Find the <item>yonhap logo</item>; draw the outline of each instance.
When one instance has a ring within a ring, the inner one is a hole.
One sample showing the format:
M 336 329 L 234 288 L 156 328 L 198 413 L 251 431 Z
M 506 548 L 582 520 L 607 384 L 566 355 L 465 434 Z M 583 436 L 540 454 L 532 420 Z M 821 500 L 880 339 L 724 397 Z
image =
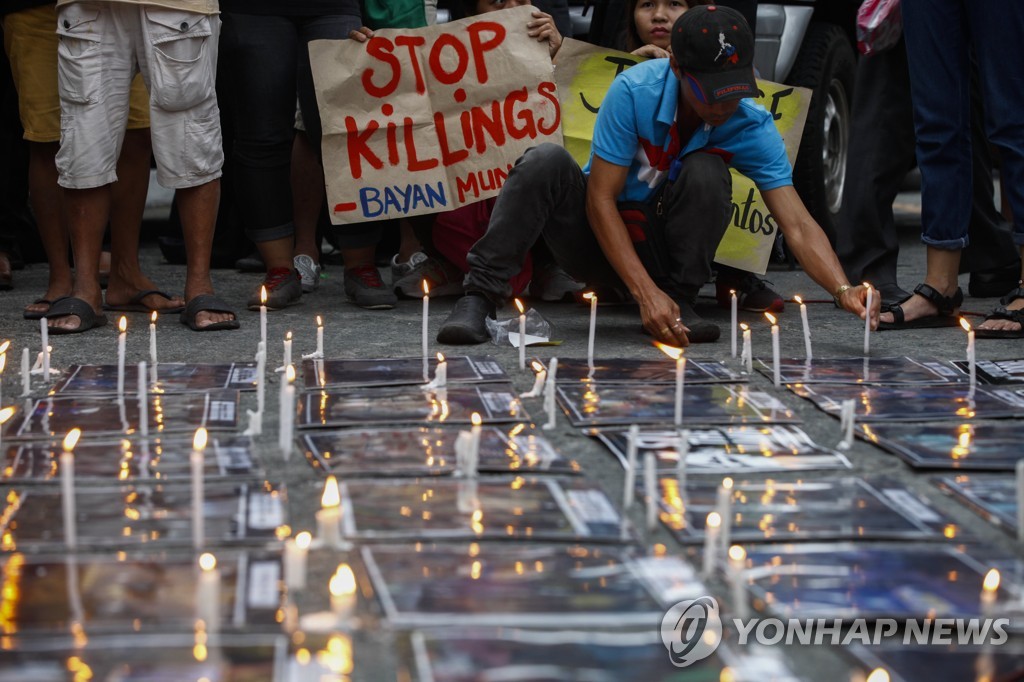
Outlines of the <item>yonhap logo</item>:
M 661 637 L 664 645 L 668 651 L 671 662 L 678 667 L 686 667 L 711 655 L 722 641 L 722 626 L 717 602 L 714 598 L 706 596 L 697 599 L 680 602 L 672 606 L 664 615 L 661 626 Z

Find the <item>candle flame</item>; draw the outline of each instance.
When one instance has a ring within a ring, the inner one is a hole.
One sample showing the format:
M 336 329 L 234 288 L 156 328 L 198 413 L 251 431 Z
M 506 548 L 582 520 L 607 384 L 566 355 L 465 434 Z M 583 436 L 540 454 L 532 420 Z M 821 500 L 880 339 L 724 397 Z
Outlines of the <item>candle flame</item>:
M 291 341 L 292 339 L 292 333 L 290 330 L 286 332 L 285 340 L 287 341 Z
M 519 298 L 515 298 L 514 303 L 520 314 L 524 314 L 525 311 L 522 303 Z
M 158 319 L 158 312 L 155 310 L 151 312 L 150 321 L 151 319 L 151 324 L 155 325 Z
M 203 553 L 199 558 L 199 567 L 205 572 L 213 571 L 216 567 L 217 563 L 216 557 L 210 553 Z
M 429 284 L 427 279 L 423 279 L 422 282 L 422 289 L 425 296 L 429 295 Z
M 317 314 L 316 319 L 317 327 L 322 327 L 323 325 L 323 321 L 321 316 Z
M 887 671 L 883 669 L 879 668 L 872 671 L 867 678 L 866 682 L 890 682 L 890 677 Z
M 733 487 L 734 483 L 732 477 L 727 477 L 722 480 L 721 486 L 725 489 L 730 491 Z
M 354 573 L 350 566 L 346 564 L 340 564 L 329 582 L 329 588 L 331 595 L 336 596 L 352 595 L 355 594 L 357 585 Z
M 742 330 L 745 331 L 749 330 L 749 326 L 745 323 L 740 323 L 739 325 Z
M 582 299 L 590 301 L 591 300 L 596 300 L 597 296 L 595 292 L 587 292 L 583 294 L 582 295 Z
M 966 332 L 970 332 L 972 328 L 969 322 L 962 316 L 959 321 L 961 326 Z
M 265 306 L 268 298 L 267 290 L 265 285 L 261 285 L 260 293 L 260 297 L 261 305 Z
M 683 349 L 665 344 L 655 340 L 654 345 L 669 357 L 675 360 L 679 360 L 683 354 Z
M 442 363 L 445 362 L 445 358 L 443 354 L 439 351 L 436 355 L 438 363 Z
M 774 326 L 777 324 L 777 320 L 775 316 L 770 313 L 765 312 L 764 314 L 772 326 Z
M 795 302 L 800 305 L 803 305 L 803 301 L 801 297 L 798 295 L 794 295 L 793 298 L 794 302 Z
M 120 333 L 125 333 L 127 326 L 127 318 L 122 315 L 119 320 L 118 327 Z
M 62 447 L 63 451 L 69 453 L 73 451 L 81 435 L 81 428 L 75 427 L 68 432 L 63 440 Z
M 746 556 L 745 549 L 741 546 L 737 545 L 733 545 L 729 548 L 728 553 L 729 559 L 735 562 L 740 562 L 745 560 Z
M 311 533 L 307 531 L 303 531 L 298 534 L 295 538 L 296 546 L 300 549 L 305 550 L 309 548 L 312 541 L 312 537 Z
M 323 508 L 334 508 L 340 506 L 340 492 L 337 480 L 334 475 L 330 475 L 326 480 L 321 500 L 321 504 Z
M 203 451 L 207 445 L 208 439 L 207 431 L 204 427 L 200 427 L 195 431 L 193 442 L 193 450 L 199 451 Z
M 10 340 L 6 340 L 1 344 L 0 345 L 0 353 L 6 353 L 11 344 Z
M 983 589 L 985 592 L 992 593 L 998 589 L 1001 581 L 1001 577 L 999 572 L 997 569 L 993 568 L 986 573 L 983 583 Z
M 0 410 L 0 425 L 4 424 L 7 421 L 11 418 L 15 411 L 15 407 L 7 407 Z
M 536 360 L 531 362 L 531 365 L 535 372 L 539 373 L 546 370 L 542 364 Z
M 474 412 L 471 416 L 471 422 L 473 426 L 482 426 L 482 419 L 478 412 Z
M 870 290 L 872 289 L 872 285 L 871 284 L 867 282 L 863 282 L 862 285 L 863 286 L 867 289 Z
M 707 528 L 712 529 L 716 529 L 720 526 L 722 522 L 721 515 L 717 512 L 712 512 L 707 515 L 706 524 Z
M 286 381 L 289 385 L 295 382 L 296 376 L 296 372 L 293 365 L 289 364 L 285 371 L 285 375 Z

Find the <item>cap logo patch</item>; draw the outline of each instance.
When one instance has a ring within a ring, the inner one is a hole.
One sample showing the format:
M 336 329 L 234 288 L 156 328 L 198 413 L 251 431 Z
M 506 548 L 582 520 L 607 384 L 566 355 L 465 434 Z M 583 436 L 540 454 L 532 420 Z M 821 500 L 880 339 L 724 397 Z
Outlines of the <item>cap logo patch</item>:
M 716 64 L 724 57 L 727 62 L 731 64 L 735 64 L 738 63 L 739 57 L 736 48 L 730 43 L 726 41 L 724 32 L 719 32 L 719 41 L 720 49 L 714 60 Z

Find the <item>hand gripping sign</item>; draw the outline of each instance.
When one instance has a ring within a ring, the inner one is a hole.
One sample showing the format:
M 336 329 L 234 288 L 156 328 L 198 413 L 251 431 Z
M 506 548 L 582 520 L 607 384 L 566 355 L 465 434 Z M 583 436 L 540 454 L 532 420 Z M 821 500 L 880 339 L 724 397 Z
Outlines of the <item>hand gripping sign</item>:
M 380 30 L 366 44 L 351 40 L 311 42 L 309 50 L 323 127 L 322 151 L 332 223 L 345 224 L 440 212 L 497 195 L 516 159 L 529 148 L 545 142 L 562 143 L 560 111 L 547 44 L 529 38 L 526 29 L 532 7 L 523 7 L 433 27 L 411 30 L 394 29 Z
M 613 51 L 566 38 L 557 54 L 556 63 L 557 86 L 562 105 L 565 146 L 582 167 L 588 160 L 594 124 L 603 97 L 616 75 L 645 59 L 631 54 Z M 761 199 L 753 182 L 732 169 L 733 191 L 733 217 L 715 255 L 715 262 L 762 274 L 767 267 L 778 226 Z M 758 80 L 758 86 L 763 95 L 754 100 L 773 114 L 776 126 L 784 140 L 790 164 L 795 162 L 811 96 L 810 90 Z

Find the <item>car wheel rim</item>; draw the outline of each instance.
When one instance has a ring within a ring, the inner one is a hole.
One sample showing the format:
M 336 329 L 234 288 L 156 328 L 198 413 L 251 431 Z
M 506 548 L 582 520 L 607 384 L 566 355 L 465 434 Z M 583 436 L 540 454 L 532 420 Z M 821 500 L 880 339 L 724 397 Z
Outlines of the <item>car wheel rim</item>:
M 833 79 L 828 88 L 823 119 L 823 139 L 822 154 L 824 187 L 827 206 L 830 213 L 835 214 L 841 209 L 845 179 L 848 145 L 849 110 L 844 85 L 837 79 Z

